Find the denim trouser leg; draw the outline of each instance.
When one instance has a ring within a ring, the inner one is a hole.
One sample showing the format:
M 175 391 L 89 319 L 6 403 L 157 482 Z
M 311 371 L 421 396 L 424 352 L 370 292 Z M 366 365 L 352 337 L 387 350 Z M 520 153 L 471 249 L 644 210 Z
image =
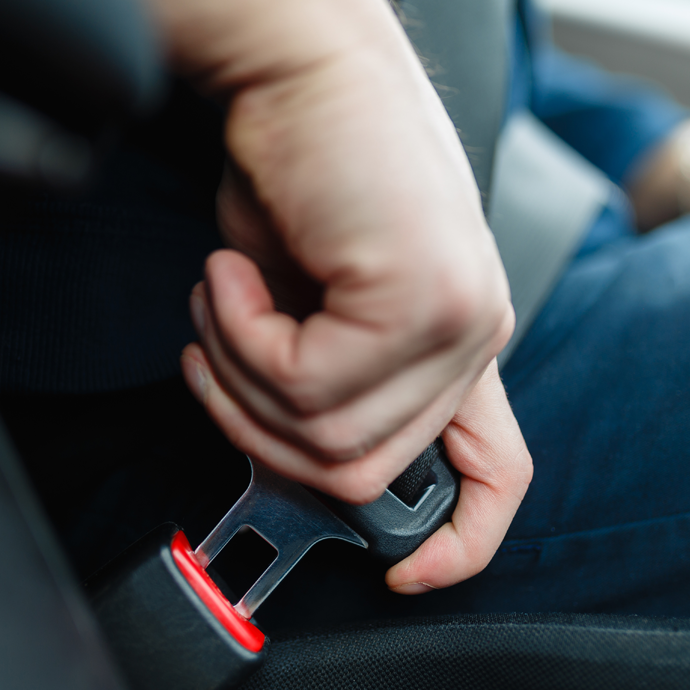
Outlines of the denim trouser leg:
M 681 220 L 646 237 L 622 239 L 574 262 L 503 373 L 509 397 L 535 462 L 534 482 L 508 534 L 508 539 L 485 575 L 467 589 L 476 589 L 473 607 L 496 606 L 495 610 L 609 611 L 690 615 L 690 266 L 690 221 Z

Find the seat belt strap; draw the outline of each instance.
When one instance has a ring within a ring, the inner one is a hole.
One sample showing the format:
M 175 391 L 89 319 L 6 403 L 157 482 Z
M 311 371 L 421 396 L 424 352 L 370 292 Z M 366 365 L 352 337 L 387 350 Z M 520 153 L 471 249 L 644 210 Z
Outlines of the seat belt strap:
M 566 266 L 612 194 L 621 192 L 603 173 L 557 136 L 528 111 L 523 111 L 510 118 L 499 140 L 489 218 L 509 280 L 516 317 L 516 327 L 512 338 L 499 357 L 499 366 L 504 365 L 534 320 Z

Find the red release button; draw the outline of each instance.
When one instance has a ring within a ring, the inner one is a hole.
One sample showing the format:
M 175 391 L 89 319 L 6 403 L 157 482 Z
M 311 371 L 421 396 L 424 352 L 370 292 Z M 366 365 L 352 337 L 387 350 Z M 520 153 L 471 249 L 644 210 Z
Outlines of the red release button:
M 265 635 L 236 611 L 207 573 L 199 564 L 183 531 L 178 531 L 174 537 L 171 546 L 172 555 L 178 567 L 196 593 L 233 638 L 249 651 L 258 652 L 262 649 L 265 639 Z

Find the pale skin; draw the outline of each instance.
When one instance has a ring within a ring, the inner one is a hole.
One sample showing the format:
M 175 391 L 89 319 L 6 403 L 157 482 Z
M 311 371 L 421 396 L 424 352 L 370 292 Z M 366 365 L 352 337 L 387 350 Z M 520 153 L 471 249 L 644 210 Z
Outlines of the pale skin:
M 472 173 L 456 133 L 394 15 L 385 0 L 284 0 L 149 0 L 168 42 L 171 64 L 201 90 L 226 105 L 225 141 L 231 160 L 218 192 L 218 224 L 227 247 L 208 258 L 204 281 L 194 288 L 190 302 L 199 341 L 186 347 L 181 362 L 187 384 L 232 443 L 280 473 L 354 503 L 374 500 L 437 435 L 443 435 L 449 459 L 463 475 L 460 501 L 451 521 L 386 576 L 393 590 L 412 594 L 457 583 L 484 569 L 501 542 L 533 476 L 531 460 L 499 379 L 495 358 L 510 337 L 514 320 L 506 278 L 492 237 L 486 225 Z

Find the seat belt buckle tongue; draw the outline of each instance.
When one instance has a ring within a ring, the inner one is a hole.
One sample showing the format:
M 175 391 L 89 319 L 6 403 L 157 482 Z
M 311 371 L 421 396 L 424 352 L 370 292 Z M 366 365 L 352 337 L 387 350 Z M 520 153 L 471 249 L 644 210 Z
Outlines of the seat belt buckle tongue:
M 163 524 L 142 538 L 87 581 L 86 590 L 102 629 L 133 690 L 220 690 L 237 686 L 262 665 L 267 652 L 269 640 L 251 620 L 254 612 L 311 547 L 323 539 L 336 538 L 366 547 L 366 542 L 301 485 L 278 476 L 261 465 L 252 463 L 252 480 L 245 493 L 193 553 L 183 530 L 171 523 Z M 209 564 L 240 529 L 249 526 L 276 549 L 277 556 L 236 606 L 232 605 L 206 571 Z
M 250 460 L 253 474 L 248 489 L 196 550 L 195 555 L 202 567 L 206 568 L 241 528 L 250 527 L 270 544 L 277 551 L 277 556 L 245 594 L 235 608 L 245 619 L 250 619 L 261 604 L 314 544 L 323 540 L 334 538 L 367 548 L 367 542 L 303 486 L 293 481 L 281 477 L 259 463 L 255 463 Z

